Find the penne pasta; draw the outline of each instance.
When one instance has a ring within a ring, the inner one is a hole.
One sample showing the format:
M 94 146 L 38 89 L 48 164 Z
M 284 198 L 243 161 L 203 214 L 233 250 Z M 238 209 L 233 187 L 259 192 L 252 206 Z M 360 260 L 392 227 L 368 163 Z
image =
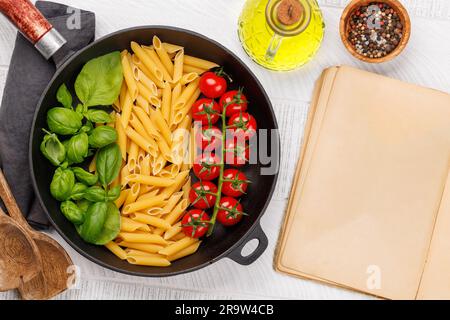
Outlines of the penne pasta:
M 123 211 L 124 214 L 128 214 L 147 209 L 152 207 L 159 206 L 164 203 L 164 202 L 166 195 L 158 195 L 148 199 L 139 200 L 136 202 L 124 206 Z
M 140 189 L 140 185 L 137 183 L 133 183 L 135 184 L 132 184 L 130 189 L 129 190 L 128 195 L 123 205 L 126 206 L 130 204 L 135 203 L 136 200 L 139 195 Z
M 193 238 L 187 237 L 184 238 L 160 250 L 158 253 L 167 256 L 171 256 L 197 242 L 198 240 Z
M 169 240 L 177 234 L 181 232 L 182 230 L 181 222 L 178 222 L 168 229 L 166 231 L 164 234 L 163 238 L 166 240 Z
M 175 207 L 164 219 L 165 220 L 171 225 L 173 225 L 181 216 L 187 208 L 189 205 L 189 204 L 188 200 L 184 199 L 182 199 Z
M 139 265 L 149 266 L 162 267 L 170 266 L 172 264 L 166 259 L 158 257 L 146 256 L 134 255 L 132 256 L 128 255 L 126 259 L 130 264 Z
M 146 50 L 143 49 L 140 45 L 135 42 L 131 42 L 131 47 L 133 51 L 139 59 L 145 66 L 155 78 L 159 80 L 163 80 L 163 73 L 153 60 L 148 54 Z
M 152 123 L 156 124 L 156 125 L 161 133 L 167 144 L 169 147 L 172 143 L 171 132 L 168 125 L 163 116 L 163 115 L 159 109 L 155 109 L 157 110 L 151 110 L 150 113 L 150 118 L 152 122 Z
M 125 129 L 127 128 L 133 105 L 133 101 L 130 95 L 130 93 L 128 90 L 125 96 L 124 101 L 121 107 L 122 111 L 121 116 L 122 124 Z
M 161 80 L 171 82 L 172 80 L 171 74 L 169 72 L 166 68 L 161 61 L 159 57 L 155 51 L 154 48 L 146 47 L 144 47 L 145 52 L 150 59 L 152 59 L 153 63 L 161 70 L 163 76 Z
M 161 112 L 165 121 L 169 124 L 170 119 L 170 115 L 172 94 L 171 86 L 167 83 L 166 83 L 164 88 L 163 89 L 162 101 L 161 108 Z
M 180 83 L 181 85 L 185 85 L 190 83 L 194 81 L 199 77 L 198 73 L 194 72 L 190 72 L 192 73 L 187 73 L 183 75 L 180 79 Z
M 200 75 L 206 72 L 207 70 L 208 69 L 203 69 L 195 67 L 190 65 L 184 64 L 183 67 L 183 71 L 185 74 L 190 73 L 196 73 Z
M 165 48 L 162 44 L 161 40 L 156 36 L 154 36 L 153 39 L 153 46 L 162 64 L 167 71 L 170 75 L 173 75 L 174 70 L 174 66 Z
M 171 225 L 166 221 L 162 219 L 152 216 L 146 215 L 148 214 L 137 213 L 133 213 L 133 214 L 129 216 L 135 221 L 153 226 L 159 228 L 166 230 L 170 229 Z
M 180 50 L 181 50 L 185 49 L 181 46 L 169 43 L 164 42 L 163 45 L 168 53 L 174 53 Z
M 162 209 L 163 209 L 162 212 L 164 214 L 170 213 L 174 208 L 183 196 L 183 192 L 181 191 L 179 192 L 173 193 L 170 197 L 167 203 Z
M 214 68 L 219 67 L 219 65 L 213 62 L 203 59 L 187 55 L 184 55 L 184 64 L 187 65 L 201 69 L 209 70 L 210 69 Z
M 133 232 L 137 230 L 145 231 L 150 232 L 150 229 L 148 225 L 144 223 L 125 217 L 121 216 L 121 229 L 119 230 L 126 232 Z
M 140 147 L 146 151 L 146 152 L 151 153 L 152 147 L 153 147 L 150 141 L 152 141 L 145 138 L 130 127 L 127 127 L 125 131 L 128 138 Z
M 133 102 L 137 97 L 138 93 L 138 89 L 136 83 L 133 73 L 128 55 L 123 55 L 122 59 L 121 59 L 124 78 L 127 85 L 128 91 Z
M 174 184 L 175 180 L 171 179 L 162 178 L 153 176 L 147 176 L 139 174 L 132 174 L 127 177 L 127 181 L 131 182 L 143 184 L 156 186 L 159 187 L 167 187 L 173 184 Z
M 187 256 L 190 255 L 191 255 L 197 251 L 201 243 L 201 241 L 198 241 L 172 255 L 168 256 L 167 255 L 167 260 L 172 261 L 174 261 Z
M 125 203 L 126 198 L 127 198 L 130 191 L 130 189 L 125 189 L 120 192 L 119 198 L 114 201 L 115 205 L 119 208 Z
M 181 80 L 183 75 L 184 54 L 184 50 L 179 50 L 176 54 L 174 58 L 173 78 L 173 82 L 175 83 Z
M 116 243 L 120 246 L 138 250 L 150 253 L 156 253 L 160 250 L 164 248 L 164 246 L 155 244 L 138 243 L 134 243 L 122 241 L 118 242 L 120 243 Z
M 139 150 L 139 147 L 134 141 L 130 141 L 130 143 L 128 151 L 128 158 L 127 156 L 128 162 L 128 168 L 130 172 L 134 172 L 135 166 L 136 168 L 138 154 Z
M 151 243 L 163 245 L 165 245 L 168 243 L 161 236 L 148 233 L 142 233 L 120 232 L 118 236 L 120 238 L 127 242 L 138 243 Z
M 105 247 L 118 257 L 119 259 L 124 260 L 127 258 L 127 255 L 125 251 L 113 241 L 108 242 L 110 243 L 105 244 Z
M 176 110 L 175 113 L 174 117 L 172 121 L 172 126 L 176 126 L 183 121 L 182 120 L 186 117 L 188 113 L 190 113 L 192 106 L 201 94 L 200 90 L 197 87 L 194 92 L 190 98 L 183 106 L 180 110 Z
M 117 132 L 118 138 L 117 143 L 119 146 L 123 160 L 126 160 L 127 156 L 127 137 L 122 123 L 121 116 L 120 114 L 116 114 L 116 119 L 115 128 Z
M 190 99 L 198 88 L 199 84 L 199 79 L 195 79 L 195 80 L 188 84 L 184 90 L 181 93 L 173 105 L 174 110 L 176 111 L 184 108 Z

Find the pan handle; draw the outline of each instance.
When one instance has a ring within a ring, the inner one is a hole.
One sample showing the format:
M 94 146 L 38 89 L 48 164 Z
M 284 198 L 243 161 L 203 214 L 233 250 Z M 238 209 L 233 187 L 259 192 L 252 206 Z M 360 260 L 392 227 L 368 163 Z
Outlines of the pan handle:
M 29 0 L 0 0 L 0 12 L 3 13 L 36 48 L 47 60 L 67 42 L 61 35 L 48 21 Z
M 243 265 L 249 265 L 256 261 L 263 253 L 267 249 L 268 245 L 268 239 L 266 235 L 262 229 L 258 221 L 255 227 L 249 236 L 232 251 L 227 257 L 231 259 L 237 263 Z M 258 245 L 256 249 L 251 253 L 247 256 L 242 256 L 242 251 L 246 244 L 255 239 L 258 240 Z

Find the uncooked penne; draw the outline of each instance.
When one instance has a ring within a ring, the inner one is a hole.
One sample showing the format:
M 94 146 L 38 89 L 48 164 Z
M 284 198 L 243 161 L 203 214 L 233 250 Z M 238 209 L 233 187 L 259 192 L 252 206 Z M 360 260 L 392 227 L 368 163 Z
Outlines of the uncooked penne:
M 165 214 L 170 213 L 174 208 L 183 196 L 183 192 L 181 191 L 177 192 L 176 192 L 171 195 L 167 203 L 162 209 L 163 209 L 162 213 Z
M 167 230 L 166 231 L 164 234 L 163 238 L 166 240 L 170 240 L 171 238 L 177 234 L 182 231 L 182 229 L 181 222 L 179 222 L 175 224 Z
M 128 140 L 122 123 L 121 116 L 120 114 L 116 114 L 116 119 L 115 128 L 117 132 L 118 138 L 117 142 L 119 146 L 123 160 L 126 160 L 127 156 L 127 142 Z
M 173 80 L 174 83 L 178 82 L 181 78 L 182 79 L 183 74 L 184 54 L 184 50 L 179 50 L 176 54 L 174 58 Z
M 128 214 L 147 209 L 151 207 L 159 206 L 164 203 L 164 202 L 166 195 L 158 195 L 156 196 L 148 199 L 140 200 L 137 201 L 128 205 L 124 206 L 123 210 L 122 210 L 124 214 Z
M 164 88 L 163 89 L 162 101 L 161 108 L 161 112 L 165 121 L 169 124 L 170 119 L 170 115 L 172 94 L 171 86 L 167 83 L 166 83 Z
M 124 55 L 121 60 L 124 78 L 127 85 L 128 91 L 133 102 L 137 97 L 138 93 L 138 89 L 137 87 L 135 77 L 134 79 L 133 73 L 128 55 Z
M 167 255 L 167 260 L 172 261 L 174 261 L 192 254 L 196 252 L 198 249 L 201 243 L 201 241 L 198 241 L 172 255 L 168 256 Z
M 198 88 L 199 84 L 199 79 L 195 79 L 194 81 L 190 82 L 182 92 L 173 105 L 175 111 L 179 110 L 185 107 L 187 103 Z
M 105 244 L 105 247 L 108 249 L 119 258 L 119 259 L 124 260 L 127 258 L 127 255 L 125 251 L 113 241 L 108 242 L 110 243 Z
M 119 230 L 126 232 L 133 232 L 137 230 L 146 231 L 150 232 L 150 229 L 148 225 L 139 221 L 135 220 L 125 217 L 121 216 L 121 229 Z
M 156 125 L 161 133 L 167 144 L 169 147 L 172 143 L 171 132 L 168 125 L 163 116 L 163 115 L 159 109 L 155 109 L 157 110 L 150 110 L 150 118 L 152 122 Z
M 190 73 L 196 73 L 200 75 L 206 72 L 208 70 L 206 69 L 202 69 L 192 66 L 185 64 L 183 66 L 183 71 L 185 74 Z
M 128 90 L 127 93 L 125 95 L 124 102 L 121 101 L 122 105 L 121 107 L 122 109 L 121 118 L 123 127 L 126 129 L 128 126 L 129 119 L 131 114 L 133 105 L 133 101 L 130 95 L 130 93 Z
M 148 256 L 133 255 L 133 256 L 129 255 L 128 254 L 126 259 L 130 264 L 139 265 L 149 266 L 160 267 L 166 267 L 171 265 L 170 261 L 166 259 L 158 257 Z
M 173 225 L 183 214 L 189 205 L 189 203 L 187 199 L 182 199 L 175 207 L 164 219 L 165 220 L 170 224 Z
M 129 189 L 123 189 L 125 190 L 121 190 L 119 197 L 114 201 L 114 202 L 118 209 L 119 208 L 123 205 L 130 191 Z
M 184 64 L 187 65 L 195 67 L 200 69 L 204 69 L 208 70 L 217 67 L 219 67 L 219 65 L 213 62 L 203 59 L 187 55 L 184 55 Z
M 146 215 L 148 214 L 136 213 L 132 213 L 134 214 L 130 215 L 131 219 L 135 221 L 153 226 L 159 228 L 166 230 L 170 229 L 171 225 L 166 221 L 162 219 L 152 216 Z
M 156 253 L 160 250 L 164 248 L 164 246 L 155 244 L 143 243 L 134 243 L 123 241 L 121 241 L 117 243 L 120 247 L 125 247 L 142 251 L 150 253 Z
M 127 177 L 127 181 L 131 182 L 143 184 L 156 186 L 159 187 L 167 187 L 173 185 L 175 181 L 176 180 L 163 178 L 152 176 L 147 176 L 139 174 L 132 174 Z
M 174 53 L 180 50 L 181 50 L 185 49 L 181 46 L 165 42 L 164 41 L 163 45 L 168 53 Z
M 146 67 L 152 74 L 155 78 L 159 80 L 163 80 L 163 73 L 153 60 L 141 46 L 135 42 L 131 42 L 131 47 L 133 51 L 137 56 L 139 59 Z
M 161 62 L 170 75 L 173 75 L 174 70 L 174 66 L 165 48 L 162 44 L 161 40 L 156 36 L 154 36 L 153 39 L 153 46 Z
M 120 238 L 127 242 L 138 243 L 152 243 L 156 244 L 165 245 L 167 244 L 167 241 L 162 238 L 161 236 L 148 233 L 138 233 L 124 232 L 120 232 L 118 236 Z
M 198 240 L 193 238 L 187 237 L 184 238 L 162 249 L 157 253 L 159 253 L 166 256 L 171 256 L 197 242 Z
M 161 80 L 163 80 L 171 82 L 172 80 L 171 74 L 170 74 L 164 66 L 159 57 L 155 51 L 154 48 L 146 47 L 144 47 L 145 52 L 147 56 L 151 59 L 152 59 L 153 63 L 157 66 L 157 68 L 161 70 L 163 76 Z

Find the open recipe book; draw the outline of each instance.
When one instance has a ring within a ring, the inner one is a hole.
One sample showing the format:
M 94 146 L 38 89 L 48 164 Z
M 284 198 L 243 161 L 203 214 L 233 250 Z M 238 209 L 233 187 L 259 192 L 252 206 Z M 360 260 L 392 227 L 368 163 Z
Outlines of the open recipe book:
M 305 278 L 317 280 L 390 299 L 450 299 L 450 180 L 449 176 L 450 146 L 450 95 L 349 67 L 333 67 L 324 71 L 316 86 L 311 107 L 300 158 L 295 177 L 275 263 L 278 271 Z

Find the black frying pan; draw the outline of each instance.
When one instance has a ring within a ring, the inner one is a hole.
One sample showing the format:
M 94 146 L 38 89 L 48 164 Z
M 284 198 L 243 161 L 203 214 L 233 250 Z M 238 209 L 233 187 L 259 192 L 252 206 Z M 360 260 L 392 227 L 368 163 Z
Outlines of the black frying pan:
M 46 127 L 46 114 L 48 109 L 58 105 L 56 98 L 56 91 L 63 82 L 73 89 L 73 82 L 84 64 L 91 59 L 118 50 L 128 49 L 131 41 L 149 45 L 154 34 L 164 41 L 184 46 L 186 54 L 214 61 L 220 65 L 235 79 L 235 87 L 244 86 L 246 95 L 249 100 L 249 112 L 255 116 L 259 129 L 269 129 L 269 133 L 269 137 L 279 142 L 279 136 L 270 132 L 270 130 L 278 128 L 272 107 L 267 95 L 258 80 L 239 58 L 220 44 L 201 35 L 190 31 L 172 27 L 158 26 L 145 26 L 118 31 L 99 40 L 77 53 L 59 68 L 44 92 L 37 106 L 31 133 L 29 156 L 33 184 L 38 198 L 54 227 L 71 246 L 87 258 L 103 266 L 119 272 L 141 276 L 169 276 L 192 271 L 206 266 L 225 257 L 229 258 L 242 265 L 248 265 L 255 261 L 267 248 L 268 240 L 261 228 L 259 222 L 271 198 L 276 183 L 277 175 L 260 175 L 261 163 L 245 166 L 243 170 L 252 182 L 242 200 L 242 204 L 248 214 L 239 224 L 230 228 L 216 227 L 212 236 L 204 240 L 197 253 L 174 262 L 170 267 L 162 268 L 132 265 L 125 261 L 120 260 L 105 248 L 88 244 L 79 237 L 73 225 L 60 212 L 58 202 L 51 197 L 49 187 L 54 169 L 41 153 L 39 147 L 44 135 L 41 129 Z M 256 249 L 249 255 L 244 257 L 241 253 L 244 246 L 253 239 L 257 239 L 259 243 Z M 273 160 L 279 162 L 279 143 L 275 150 L 268 150 L 269 154 L 275 155 Z

